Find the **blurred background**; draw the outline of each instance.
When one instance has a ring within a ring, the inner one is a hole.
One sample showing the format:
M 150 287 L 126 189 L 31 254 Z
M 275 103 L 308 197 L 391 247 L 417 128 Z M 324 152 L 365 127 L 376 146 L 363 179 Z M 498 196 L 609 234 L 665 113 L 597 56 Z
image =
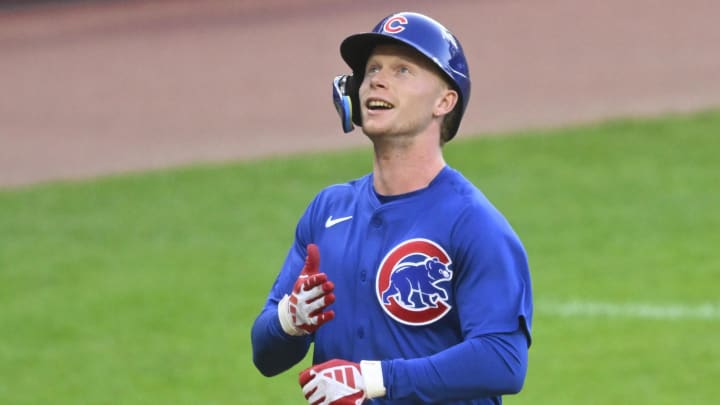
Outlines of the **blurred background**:
M 371 29 L 384 15 L 400 10 L 422 11 L 445 23 L 460 38 L 470 60 L 473 94 L 461 130 L 466 136 L 528 128 L 556 126 L 622 116 L 643 116 L 694 110 L 720 104 L 720 24 L 720 3 L 713 0 L 649 0 L 582 2 L 569 0 L 399 1 L 302 0 L 112 1 L 0 1 L 0 186 L 15 185 L 177 165 L 192 162 L 255 158 L 304 151 L 352 147 L 366 142 L 359 130 L 344 136 L 331 102 L 330 85 L 333 76 L 349 71 L 339 56 L 339 43 L 346 35 Z
M 347 35 L 370 30 L 383 16 L 399 10 L 419 11 L 440 20 L 459 37 L 469 59 L 473 90 L 458 137 L 444 147 L 447 161 L 480 187 L 508 218 L 529 251 L 536 307 L 528 377 L 522 394 L 505 398 L 507 404 L 715 404 L 720 396 L 720 304 L 716 287 L 720 276 L 720 163 L 720 3 L 716 0 L 470 0 L 442 1 L 264 0 L 0 1 L 0 404 L 303 404 L 296 375 L 311 359 L 278 376 L 266 379 L 253 367 L 249 330 L 285 257 L 298 218 L 318 189 L 364 175 L 372 165 L 369 144 L 359 130 L 343 135 L 331 98 L 331 80 L 349 71 L 339 56 L 339 44 Z

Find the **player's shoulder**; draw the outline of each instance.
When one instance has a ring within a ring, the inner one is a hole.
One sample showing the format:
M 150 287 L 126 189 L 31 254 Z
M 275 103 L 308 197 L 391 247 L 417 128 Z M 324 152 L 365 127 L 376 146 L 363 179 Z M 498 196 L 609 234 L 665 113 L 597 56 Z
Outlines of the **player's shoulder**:
M 450 167 L 446 167 L 447 172 L 445 181 L 446 187 L 453 196 L 453 198 L 449 199 L 449 203 L 453 205 L 452 209 L 457 213 L 458 219 L 462 222 L 470 221 L 475 223 L 479 222 L 487 224 L 499 225 L 503 227 L 507 226 L 507 220 L 504 215 L 494 204 L 483 191 L 464 175 L 459 171 Z
M 471 181 L 463 174 L 459 171 L 449 166 L 446 166 L 436 180 L 439 184 L 438 189 L 442 191 L 446 198 L 447 202 L 456 204 L 464 207 L 487 208 L 492 207 L 492 204 L 482 191 Z
M 354 200 L 364 190 L 366 190 L 368 185 L 371 180 L 371 176 L 369 174 L 343 183 L 337 183 L 329 185 L 322 189 L 315 197 L 315 204 L 327 204 L 332 202 L 347 201 Z

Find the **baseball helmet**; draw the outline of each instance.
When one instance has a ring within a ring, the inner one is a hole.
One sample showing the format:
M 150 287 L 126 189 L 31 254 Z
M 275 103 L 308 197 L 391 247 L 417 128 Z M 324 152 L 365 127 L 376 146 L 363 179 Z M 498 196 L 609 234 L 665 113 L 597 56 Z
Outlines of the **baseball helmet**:
M 458 111 L 455 122 L 451 123 L 447 140 L 451 139 L 456 133 L 469 100 L 471 88 L 468 65 L 462 48 L 457 38 L 445 27 L 435 20 L 422 14 L 411 12 L 402 12 L 388 15 L 376 25 L 371 32 L 357 34 L 349 36 L 341 43 L 340 50 L 343 59 L 353 71 L 352 77 L 338 76 L 335 81 L 335 93 L 342 89 L 350 98 L 346 101 L 350 120 L 344 118 L 343 125 L 345 129 L 350 121 L 358 125 L 362 125 L 359 104 L 358 88 L 363 79 L 366 63 L 374 47 L 380 44 L 404 44 L 414 49 L 434 63 L 444 75 L 449 83 L 459 94 Z M 336 106 L 339 112 L 341 108 L 336 97 Z

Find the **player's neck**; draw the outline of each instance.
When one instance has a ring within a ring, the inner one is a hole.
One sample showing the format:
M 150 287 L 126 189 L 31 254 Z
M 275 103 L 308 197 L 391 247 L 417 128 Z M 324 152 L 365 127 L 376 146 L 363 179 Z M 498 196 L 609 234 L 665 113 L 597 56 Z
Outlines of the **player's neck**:
M 405 144 L 377 142 L 374 144 L 375 158 L 373 167 L 374 187 L 379 194 L 389 196 L 409 193 L 427 187 L 445 165 L 441 147 L 436 143 L 413 142 Z

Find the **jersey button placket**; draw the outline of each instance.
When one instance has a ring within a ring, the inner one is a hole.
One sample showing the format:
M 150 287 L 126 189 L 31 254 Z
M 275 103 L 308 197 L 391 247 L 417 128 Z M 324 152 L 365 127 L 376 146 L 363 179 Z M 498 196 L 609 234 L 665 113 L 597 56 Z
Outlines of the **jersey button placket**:
M 375 212 L 368 221 L 369 228 L 366 237 L 365 244 L 368 251 L 373 251 L 379 247 L 382 236 L 382 232 L 376 232 L 383 227 L 382 217 Z M 362 291 L 367 291 L 366 301 L 363 302 L 364 305 L 370 305 L 370 300 L 374 300 L 374 291 L 365 289 L 370 288 L 367 281 L 372 278 L 371 286 L 375 280 L 372 276 L 373 272 L 367 267 L 367 263 L 365 263 L 358 274 L 360 283 L 364 285 Z M 366 331 L 369 326 L 367 322 L 367 317 L 363 314 L 367 307 L 359 306 L 357 316 L 358 321 L 357 326 L 355 331 L 357 338 L 365 343 Z

